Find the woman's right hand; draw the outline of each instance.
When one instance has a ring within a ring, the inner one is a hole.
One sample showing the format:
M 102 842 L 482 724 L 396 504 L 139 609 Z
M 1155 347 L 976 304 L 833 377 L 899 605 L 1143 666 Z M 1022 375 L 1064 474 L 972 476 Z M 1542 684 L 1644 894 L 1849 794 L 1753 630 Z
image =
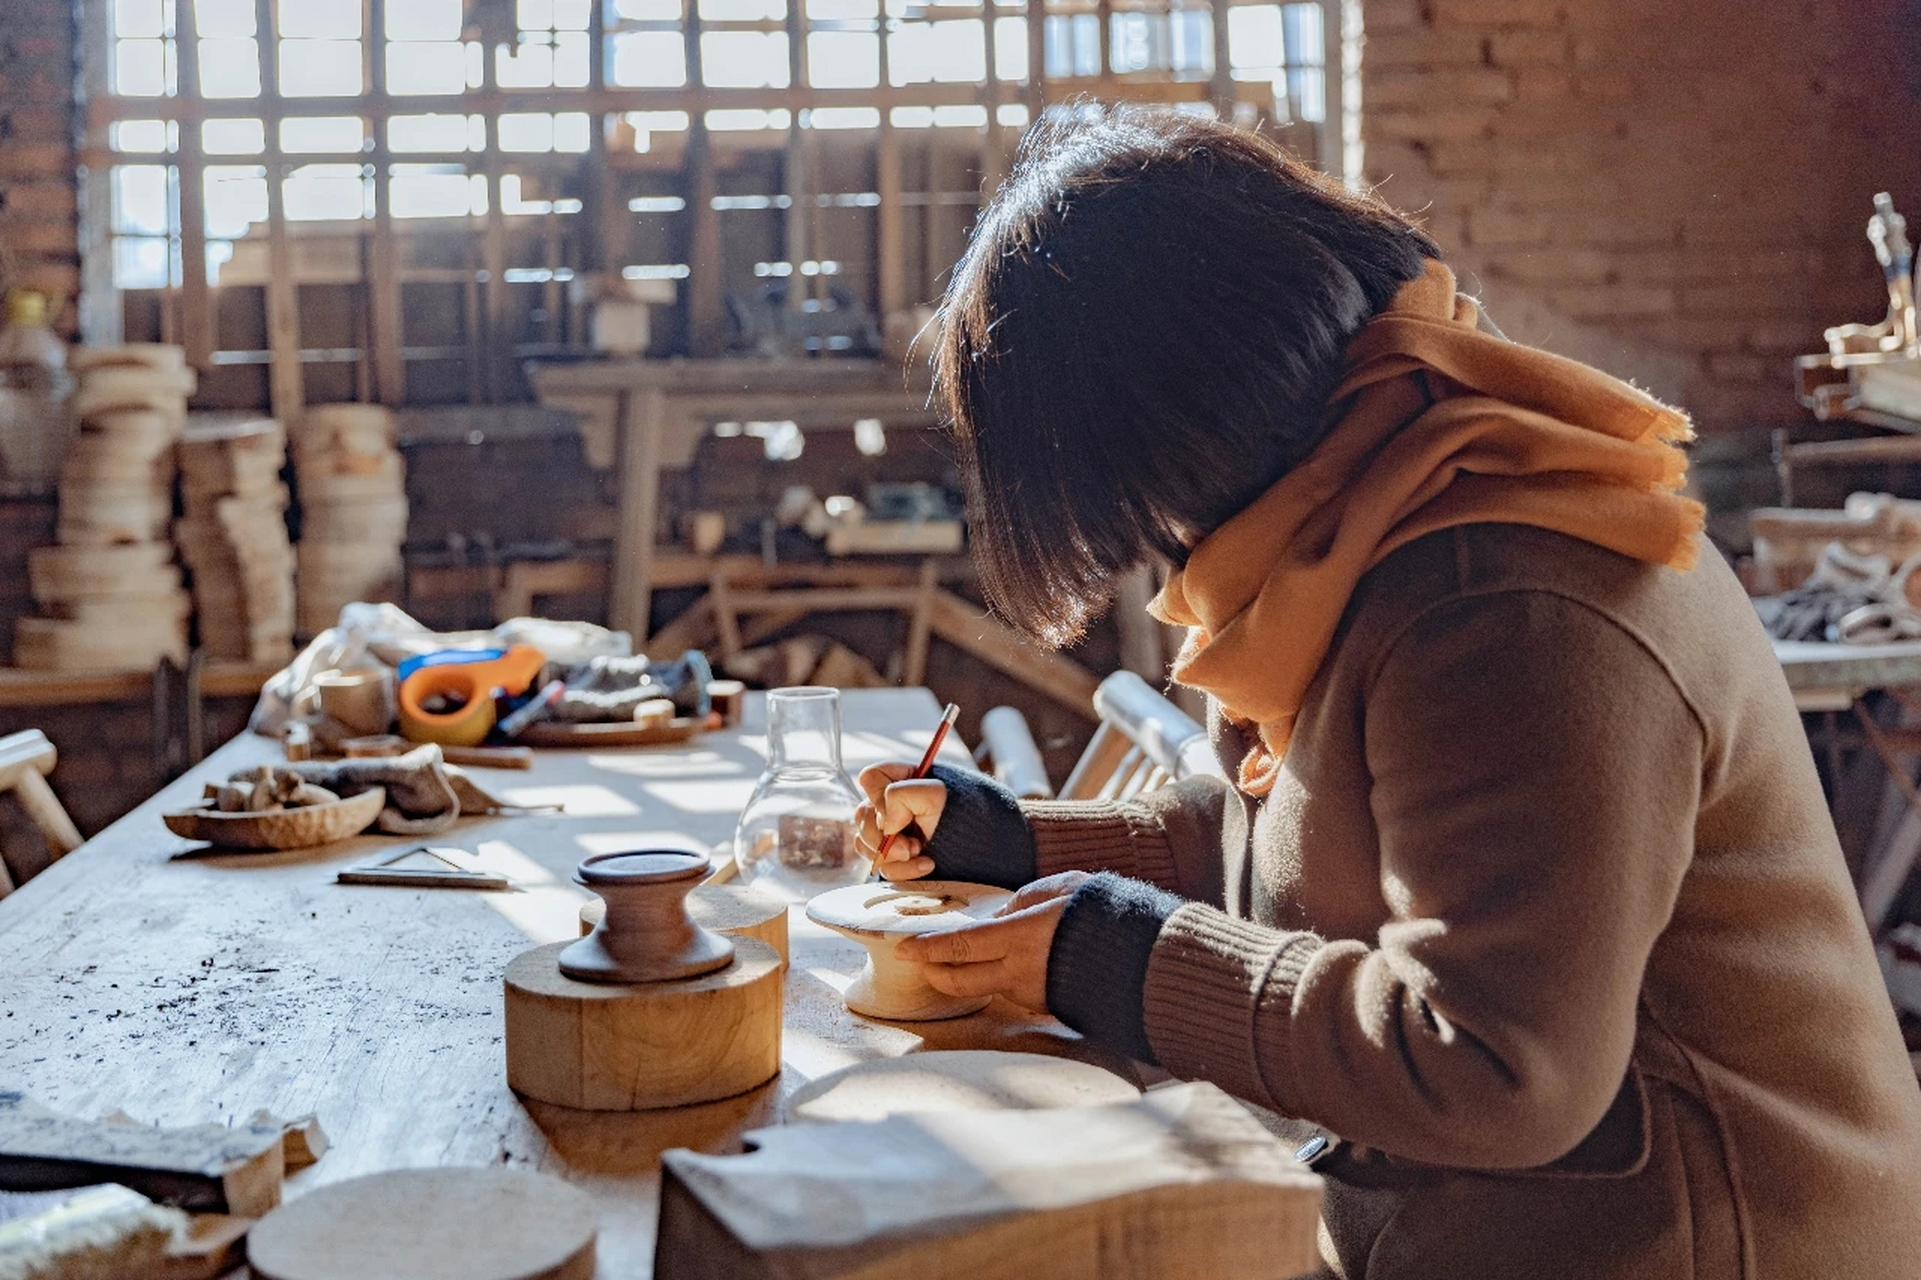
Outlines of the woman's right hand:
M 926 841 L 933 836 L 947 800 L 947 788 L 936 778 L 914 779 L 915 763 L 891 762 L 873 765 L 861 771 L 857 780 L 868 799 L 855 811 L 856 838 L 863 853 L 875 862 L 876 868 L 889 881 L 913 880 L 933 873 L 935 861 L 923 853 Z M 899 833 L 883 862 L 879 856 L 879 848 L 889 833 Z

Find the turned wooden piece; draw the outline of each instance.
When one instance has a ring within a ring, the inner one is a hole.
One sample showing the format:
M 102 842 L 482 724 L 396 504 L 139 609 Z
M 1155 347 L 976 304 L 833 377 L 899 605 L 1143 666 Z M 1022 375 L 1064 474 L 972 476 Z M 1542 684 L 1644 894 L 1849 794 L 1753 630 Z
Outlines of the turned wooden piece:
M 704 883 L 691 890 L 685 899 L 689 915 L 698 926 L 716 933 L 757 939 L 772 947 L 780 956 L 784 968 L 789 961 L 788 905 L 744 885 Z M 581 933 L 586 936 L 605 919 L 606 903 L 600 897 L 582 904 L 580 911 Z
M 726 967 L 735 955 L 732 941 L 697 925 L 689 913 L 685 897 L 708 876 L 712 866 L 706 855 L 676 851 L 643 851 L 602 854 L 587 858 L 577 867 L 576 882 L 598 893 L 606 904 L 603 920 L 589 935 L 567 946 L 558 956 L 559 971 L 567 977 L 586 982 L 651 983 L 690 978 Z
M 738 938 L 732 962 L 716 971 L 683 980 L 627 984 L 576 981 L 559 972 L 558 955 L 573 943 L 557 943 L 524 952 L 509 965 L 505 978 L 506 1059 L 508 1085 L 520 1094 L 565 1107 L 599 1111 L 635 1111 L 687 1105 L 743 1094 L 773 1078 L 780 1070 L 782 976 L 779 955 L 756 939 Z
M 917 965 L 895 958 L 895 949 L 904 937 L 955 929 L 992 916 L 1011 899 L 1012 893 L 993 886 L 952 881 L 924 881 L 899 884 L 865 884 L 829 891 L 809 901 L 806 914 L 812 920 L 863 945 L 869 961 L 842 997 L 850 1011 L 871 1017 L 897 1021 L 929 1021 L 961 1016 L 983 1009 L 991 997 L 960 997 L 943 994 L 925 982 Z
M 552 944 L 523 953 L 511 963 L 504 978 L 508 1085 L 528 1097 L 583 1110 L 646 1110 L 709 1101 L 749 1091 L 779 1073 L 783 960 L 773 948 L 753 938 L 725 938 L 698 925 L 688 912 L 687 895 L 711 870 L 706 855 L 673 850 L 599 854 L 580 863 L 576 881 L 602 894 L 605 915 L 589 934 L 573 942 Z

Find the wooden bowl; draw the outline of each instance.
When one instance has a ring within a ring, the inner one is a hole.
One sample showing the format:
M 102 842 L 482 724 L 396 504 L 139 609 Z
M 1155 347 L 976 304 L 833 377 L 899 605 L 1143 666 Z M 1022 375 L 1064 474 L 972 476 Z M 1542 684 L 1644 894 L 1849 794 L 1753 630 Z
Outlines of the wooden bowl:
M 376 788 L 358 795 L 326 804 L 271 812 L 251 813 L 223 813 L 203 807 L 162 815 L 167 827 L 176 835 L 226 848 L 253 850 L 290 850 L 310 847 L 345 839 L 363 831 L 377 819 L 385 805 L 385 789 Z

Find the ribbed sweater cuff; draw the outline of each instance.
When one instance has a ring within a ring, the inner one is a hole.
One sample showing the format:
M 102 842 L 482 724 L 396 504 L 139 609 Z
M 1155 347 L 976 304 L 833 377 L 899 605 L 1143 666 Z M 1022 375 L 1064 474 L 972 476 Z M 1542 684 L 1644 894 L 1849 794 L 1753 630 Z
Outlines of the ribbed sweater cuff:
M 1035 850 L 1038 875 L 1042 877 L 1066 870 L 1109 871 L 1178 892 L 1179 884 L 1176 863 L 1164 829 L 1156 816 L 1126 802 L 1028 801 L 1020 803 Z
M 1207 905 L 1189 903 L 1167 918 L 1148 964 L 1143 1001 L 1147 1036 L 1162 1066 L 1179 1078 L 1207 1080 L 1237 1096 L 1292 1115 L 1283 1093 L 1287 1080 L 1285 1035 L 1295 989 L 1311 956 L 1324 944 L 1312 934 L 1280 932 L 1229 916 Z
M 1143 1012 L 1143 987 L 1152 951 L 1166 919 L 1183 905 L 1181 898 L 1143 882 L 1104 872 L 1084 881 L 1071 896 L 1058 923 L 1050 950 L 1046 979 L 1047 1006 L 1064 1024 L 1097 1042 L 1137 1060 L 1154 1062 L 1154 1055 L 1146 1033 Z
M 930 773 L 947 787 L 947 800 L 933 837 L 926 844 L 924 853 L 935 860 L 935 878 L 987 884 L 1016 890 L 1037 879 L 1035 845 L 1018 798 L 994 780 L 976 772 L 936 765 Z

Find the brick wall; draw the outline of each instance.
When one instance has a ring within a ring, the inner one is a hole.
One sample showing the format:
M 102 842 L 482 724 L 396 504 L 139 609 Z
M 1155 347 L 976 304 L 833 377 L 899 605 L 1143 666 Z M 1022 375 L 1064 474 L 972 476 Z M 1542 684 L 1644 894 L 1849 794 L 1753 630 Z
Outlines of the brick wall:
M 36 289 L 51 295 L 62 330 L 72 332 L 79 281 L 77 243 L 73 104 L 75 75 L 74 0 L 0 0 L 0 293 L 15 286 Z
M 1921 234 L 1921 175 L 1913 161 L 1921 120 L 1914 0 L 1372 0 L 1363 0 L 1362 123 L 1368 178 L 1399 208 L 1418 211 L 1509 335 L 1591 361 L 1685 405 L 1707 433 L 1801 419 L 1790 391 L 1789 356 L 1821 348 L 1821 329 L 1836 322 L 1881 319 L 1886 297 L 1863 231 L 1875 191 L 1891 189 Z

